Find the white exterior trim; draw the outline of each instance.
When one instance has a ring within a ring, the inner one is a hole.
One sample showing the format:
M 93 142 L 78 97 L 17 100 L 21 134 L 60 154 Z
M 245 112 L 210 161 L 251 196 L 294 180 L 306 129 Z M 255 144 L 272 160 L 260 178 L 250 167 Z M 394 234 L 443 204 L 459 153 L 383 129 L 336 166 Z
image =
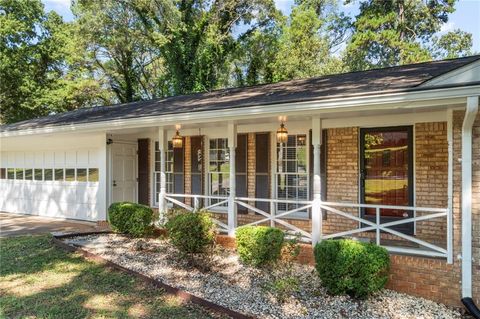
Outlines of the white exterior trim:
M 439 76 L 427 81 L 420 85 L 420 87 L 429 87 L 439 85 L 455 85 L 464 83 L 475 82 L 480 82 L 480 59 L 473 62 Z
M 473 86 L 432 89 L 427 90 L 347 97 L 337 97 L 322 101 L 300 102 L 244 107 L 228 109 L 185 113 L 127 119 L 114 120 L 59 126 L 52 126 L 35 129 L 1 132 L 0 137 L 7 137 L 38 134 L 46 134 L 62 132 L 85 131 L 103 131 L 109 129 L 119 129 L 157 126 L 161 122 L 163 126 L 170 125 L 192 123 L 200 123 L 244 119 L 253 117 L 266 117 L 278 114 L 288 115 L 308 112 L 312 115 L 336 112 L 396 109 L 412 109 L 436 106 L 464 103 L 467 96 L 474 95 L 480 90 L 480 85 Z

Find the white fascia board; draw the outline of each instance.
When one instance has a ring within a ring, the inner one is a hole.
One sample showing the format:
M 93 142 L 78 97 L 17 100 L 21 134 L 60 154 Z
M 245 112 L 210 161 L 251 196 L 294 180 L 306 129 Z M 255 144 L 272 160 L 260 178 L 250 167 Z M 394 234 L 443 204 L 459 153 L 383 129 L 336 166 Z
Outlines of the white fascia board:
M 274 104 L 246 107 L 241 107 L 219 110 L 203 111 L 173 114 L 145 117 L 104 121 L 88 123 L 46 127 L 6 132 L 1 132 L 0 137 L 6 137 L 37 134 L 49 134 L 63 132 L 87 132 L 144 127 L 166 126 L 178 124 L 199 123 L 246 119 L 254 116 L 258 118 L 281 115 L 303 114 L 307 112 L 313 115 L 319 115 L 323 113 L 374 110 L 386 110 L 394 108 L 403 109 L 413 109 L 434 106 L 449 105 L 465 103 L 467 96 L 476 95 L 480 90 L 480 84 L 475 86 L 442 88 L 416 91 L 360 96 L 331 98 L 327 100 Z
M 473 62 L 459 68 L 446 73 L 429 80 L 421 84 L 419 87 L 428 87 L 440 85 L 456 85 L 464 83 L 480 82 L 480 59 Z

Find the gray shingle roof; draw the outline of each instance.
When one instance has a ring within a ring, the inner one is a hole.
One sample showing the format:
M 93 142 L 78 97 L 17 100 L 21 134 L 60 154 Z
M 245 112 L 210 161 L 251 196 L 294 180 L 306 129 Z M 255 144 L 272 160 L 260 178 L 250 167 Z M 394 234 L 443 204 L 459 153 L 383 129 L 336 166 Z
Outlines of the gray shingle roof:
M 0 132 L 12 131 L 50 126 L 56 126 L 143 117 L 180 113 L 195 112 L 273 104 L 288 103 L 301 101 L 322 100 L 342 96 L 377 94 L 398 91 L 416 90 L 424 82 L 480 59 L 480 55 L 462 58 L 428 62 L 381 69 L 331 75 L 313 78 L 281 82 L 270 84 L 239 88 L 216 90 L 211 92 L 169 97 L 157 99 L 106 106 L 78 109 L 78 110 L 0 126 Z

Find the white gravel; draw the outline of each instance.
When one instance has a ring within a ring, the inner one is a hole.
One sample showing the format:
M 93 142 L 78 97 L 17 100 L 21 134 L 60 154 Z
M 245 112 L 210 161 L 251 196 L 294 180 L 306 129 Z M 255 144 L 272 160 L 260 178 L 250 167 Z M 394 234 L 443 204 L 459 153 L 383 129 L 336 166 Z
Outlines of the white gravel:
M 234 252 L 218 248 L 209 261 L 210 270 L 200 269 L 190 266 L 166 240 L 152 239 L 139 242 L 118 234 L 102 234 L 70 238 L 65 241 L 97 254 L 124 267 L 131 269 L 231 309 L 260 318 L 426 318 L 463 318 L 459 311 L 425 299 L 411 296 L 386 289 L 364 301 L 358 301 L 347 296 L 329 296 L 323 288 L 313 266 L 295 265 L 294 272 L 300 282 L 300 290 L 281 303 L 265 289 L 266 283 L 272 282 L 273 269 L 257 269 L 242 265 Z

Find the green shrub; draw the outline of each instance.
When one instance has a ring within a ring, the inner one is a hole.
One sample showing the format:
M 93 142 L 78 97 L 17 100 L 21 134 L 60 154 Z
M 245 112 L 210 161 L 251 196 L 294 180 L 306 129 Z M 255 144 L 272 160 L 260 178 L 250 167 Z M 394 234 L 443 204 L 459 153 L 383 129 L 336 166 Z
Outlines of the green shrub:
M 271 282 L 266 285 L 266 291 L 271 293 L 278 302 L 283 303 L 287 300 L 288 297 L 299 291 L 300 287 L 299 279 L 291 274 L 290 276 L 286 276 L 278 278 Z
M 153 229 L 154 211 L 149 207 L 144 205 L 128 202 L 112 203 L 108 210 L 108 219 L 111 226 L 114 231 L 131 235 L 135 237 L 141 237 L 150 234 Z
M 171 217 L 166 224 L 169 238 L 172 244 L 183 253 L 187 254 L 200 253 L 204 252 L 214 244 L 216 235 L 215 226 L 210 216 L 207 212 L 199 211 L 201 212 L 187 212 L 179 213 Z
M 344 239 L 338 240 L 326 240 L 316 245 L 314 251 L 317 271 L 323 284 L 330 293 L 335 295 L 347 293 L 353 297 L 360 298 L 364 298 L 374 292 L 383 288 L 388 280 L 388 274 L 390 262 L 388 251 L 384 248 L 370 243 L 364 243 L 352 240 Z
M 280 229 L 271 227 L 261 226 L 244 226 L 237 229 L 236 232 L 237 250 L 242 261 L 247 264 L 255 266 L 259 266 L 276 261 L 280 258 L 282 246 L 284 241 L 284 233 Z

